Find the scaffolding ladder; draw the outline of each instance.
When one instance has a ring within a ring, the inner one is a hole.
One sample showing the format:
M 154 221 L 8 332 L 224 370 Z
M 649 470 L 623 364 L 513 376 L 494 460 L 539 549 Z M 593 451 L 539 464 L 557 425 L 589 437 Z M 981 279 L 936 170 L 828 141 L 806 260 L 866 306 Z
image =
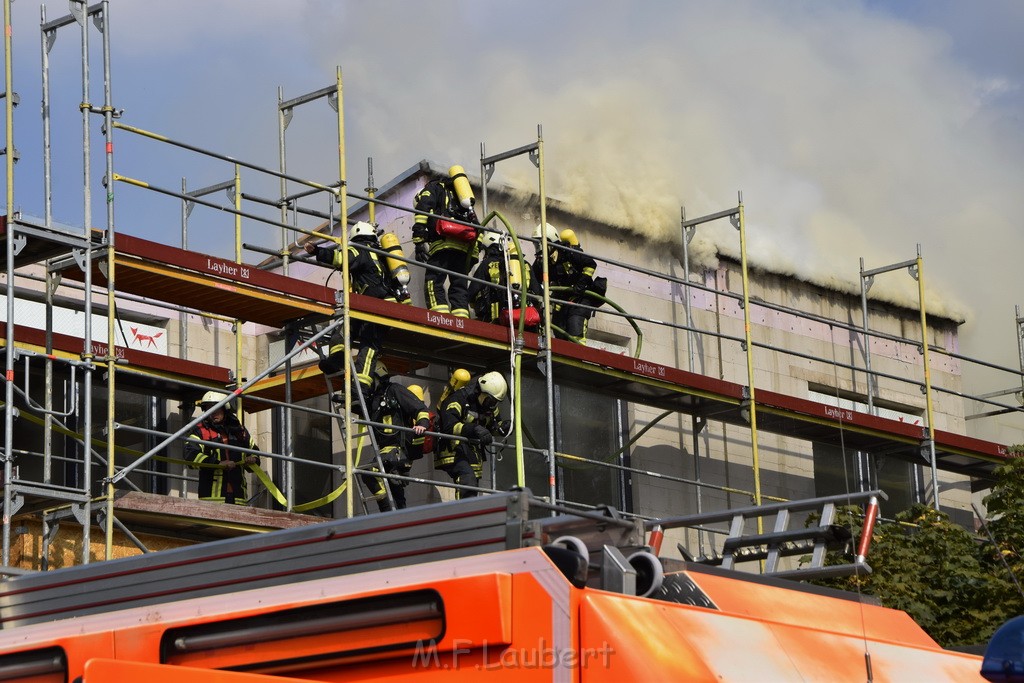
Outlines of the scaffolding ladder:
M 878 512 L 878 498 L 887 499 L 887 495 L 880 490 L 838 495 L 654 520 L 646 523 L 653 536 L 652 545 L 659 546 L 665 529 L 689 527 L 702 528 L 706 525 L 728 522 L 729 526 L 720 551 L 694 557 L 681 542 L 677 547 L 686 560 L 700 564 L 720 566 L 724 569 L 734 569 L 739 562 L 758 561 L 764 563 L 763 576 L 803 580 L 838 577 L 872 572 L 866 561 L 867 548 Z M 826 566 L 826 555 L 829 550 L 842 550 L 851 547 L 853 536 L 847 528 L 836 524 L 837 506 L 867 503 L 864 528 L 852 562 Z M 779 569 L 782 558 L 809 554 L 810 558 L 806 566 L 796 569 Z M 794 513 L 816 512 L 818 523 L 801 528 L 789 528 L 795 520 Z M 757 522 L 760 530 L 765 518 L 775 517 L 772 530 L 753 534 L 744 533 L 748 522 Z

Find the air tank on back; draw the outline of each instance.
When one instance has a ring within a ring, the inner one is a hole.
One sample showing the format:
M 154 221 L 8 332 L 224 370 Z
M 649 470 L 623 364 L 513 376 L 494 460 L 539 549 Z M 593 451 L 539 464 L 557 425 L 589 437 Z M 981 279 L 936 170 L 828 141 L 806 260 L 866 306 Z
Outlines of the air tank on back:
M 449 175 L 453 182 L 455 192 L 462 207 L 467 210 L 472 209 L 475 203 L 475 198 L 467 176 L 463 167 L 459 165 L 454 165 L 449 168 Z

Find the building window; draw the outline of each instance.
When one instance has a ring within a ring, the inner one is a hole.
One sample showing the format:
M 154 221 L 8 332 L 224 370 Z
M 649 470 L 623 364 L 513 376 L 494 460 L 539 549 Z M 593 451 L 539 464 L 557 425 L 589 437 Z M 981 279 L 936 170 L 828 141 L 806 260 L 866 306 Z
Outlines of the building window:
M 292 417 L 293 457 L 319 463 L 331 463 L 343 465 L 345 461 L 344 444 L 335 420 L 329 415 L 298 410 L 291 410 Z M 293 505 L 315 501 L 328 495 L 343 483 L 344 478 L 337 467 L 331 468 L 312 464 L 294 463 L 294 496 Z M 339 517 L 347 517 L 346 496 L 340 495 L 332 504 L 328 503 L 305 513 L 315 515 Z M 274 452 L 286 453 L 287 449 L 282 436 L 285 432 L 283 425 L 285 408 L 275 409 L 273 414 Z M 294 405 L 326 412 L 332 410 L 326 395 L 294 402 Z M 287 462 L 275 459 L 273 481 L 278 482 L 287 482 Z M 373 456 L 372 446 L 367 441 L 362 449 L 363 463 Z M 334 443 L 339 443 L 340 450 L 335 454 Z M 280 485 L 282 492 L 286 493 L 286 485 Z
M 843 449 L 830 444 L 812 443 L 814 474 L 815 496 L 828 496 L 877 489 L 883 490 L 889 497 L 883 506 L 883 514 L 888 517 L 908 508 L 915 502 L 921 500 L 923 493 L 920 489 L 920 478 L 916 472 L 917 466 L 898 458 Z M 867 403 L 811 390 L 809 394 L 809 399 L 822 403 L 865 413 L 869 412 Z M 888 408 L 880 408 L 876 406 L 875 411 L 879 416 L 914 423 L 920 423 L 920 416 Z
M 813 443 L 813 451 L 815 496 L 831 496 L 866 490 L 880 489 L 887 494 L 888 500 L 882 503 L 884 517 L 892 517 L 896 513 L 909 508 L 916 500 L 914 493 L 915 486 L 914 467 L 911 463 L 897 458 L 850 451 L 844 452 L 838 447 L 829 444 Z
M 576 387 L 554 386 L 555 415 L 555 449 L 566 456 L 556 459 L 556 494 L 559 499 L 593 506 L 611 504 L 625 510 L 623 478 L 621 469 L 604 466 L 599 461 L 622 466 L 625 457 L 620 453 L 621 405 L 616 399 Z M 525 474 L 527 486 L 535 496 L 550 496 L 549 462 L 540 451 L 548 447 L 547 416 L 544 380 L 524 377 L 521 395 L 536 400 L 525 400 L 522 406 Z M 497 489 L 506 489 L 516 484 L 515 456 L 511 454 L 503 457 L 496 465 Z
M 82 443 L 84 436 L 84 402 L 89 399 L 83 393 L 84 382 L 78 380 L 77 403 L 70 415 L 57 415 L 54 420 L 58 430 L 53 433 L 50 445 L 51 460 L 49 478 L 44 473 L 44 444 L 43 416 L 34 408 L 19 404 L 24 416 L 15 423 L 14 440 L 15 448 L 25 451 L 18 459 L 19 477 L 27 481 L 49 482 L 74 489 L 90 488 L 91 495 L 106 495 L 102 480 L 106 473 L 107 448 L 104 435 L 107 418 L 107 386 L 93 382 L 91 402 L 91 433 L 93 457 L 88 483 L 84 467 L 85 449 Z M 135 462 L 164 438 L 159 434 L 149 434 L 131 429 L 136 428 L 163 433 L 167 430 L 166 397 L 124 386 L 117 386 L 115 393 L 115 421 L 126 428 L 115 430 L 115 462 L 118 467 L 124 467 Z M 148 493 L 166 494 L 170 487 L 167 476 L 168 469 L 166 461 L 154 457 L 142 463 L 127 476 L 129 487 Z M 54 410 L 68 412 L 66 402 L 72 395 L 69 380 L 55 373 L 52 398 Z M 40 379 L 32 386 L 33 400 L 37 405 L 44 405 L 42 373 L 33 369 L 33 380 Z M 159 456 L 169 455 L 165 450 L 155 454 Z

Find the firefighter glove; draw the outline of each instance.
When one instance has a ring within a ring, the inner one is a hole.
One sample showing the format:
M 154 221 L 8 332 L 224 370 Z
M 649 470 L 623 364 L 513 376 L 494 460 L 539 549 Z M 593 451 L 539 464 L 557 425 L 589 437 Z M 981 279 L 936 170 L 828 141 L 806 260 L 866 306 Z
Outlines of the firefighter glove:
M 493 438 L 490 432 L 485 428 L 479 425 L 472 425 L 472 430 L 471 438 L 475 438 L 478 439 L 481 446 L 485 447 L 489 445 L 493 442 Z
M 429 252 L 429 245 L 425 242 L 417 242 L 415 245 L 415 259 L 419 262 L 425 262 L 428 260 Z

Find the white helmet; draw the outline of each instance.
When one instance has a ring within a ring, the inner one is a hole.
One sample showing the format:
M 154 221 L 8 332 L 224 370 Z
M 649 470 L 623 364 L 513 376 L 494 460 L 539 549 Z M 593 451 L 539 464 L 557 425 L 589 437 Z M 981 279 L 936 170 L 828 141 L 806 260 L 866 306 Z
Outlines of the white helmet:
M 220 391 L 210 390 L 203 395 L 199 402 L 200 406 L 211 406 L 222 401 L 223 400 L 228 398 L 228 395 Z
M 499 372 L 493 371 L 480 376 L 478 380 L 479 387 L 482 393 L 492 397 L 497 401 L 502 401 L 507 396 L 508 390 L 507 382 Z
M 493 245 L 497 245 L 504 242 L 504 236 L 496 231 L 486 230 L 481 230 L 478 238 L 481 245 L 485 249 Z
M 534 238 L 538 240 L 542 238 L 542 233 L 546 232 L 548 242 L 555 243 L 560 243 L 560 239 L 558 230 L 548 223 L 545 223 L 544 226 L 538 224 L 535 229 L 534 234 Z
M 350 228 L 349 235 L 349 239 L 352 240 L 358 237 L 371 237 L 375 238 L 377 235 L 375 226 L 370 223 L 363 221 L 359 221 Z

